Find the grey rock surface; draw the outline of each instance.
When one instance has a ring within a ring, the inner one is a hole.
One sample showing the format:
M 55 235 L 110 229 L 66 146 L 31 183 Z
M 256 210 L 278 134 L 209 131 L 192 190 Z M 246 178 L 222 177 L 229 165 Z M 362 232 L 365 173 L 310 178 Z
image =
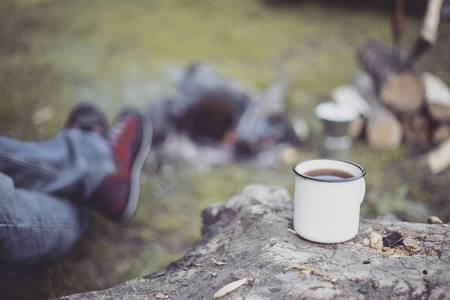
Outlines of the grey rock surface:
M 296 235 L 292 228 L 293 202 L 285 189 L 251 184 L 227 202 L 210 206 L 202 213 L 203 221 L 202 236 L 183 257 L 157 272 L 124 283 L 110 289 L 68 296 L 61 299 L 212 299 L 216 292 L 228 284 L 246 278 L 246 282 L 234 290 L 218 299 L 434 299 L 450 299 L 450 228 L 447 224 L 405 223 L 393 219 L 361 220 L 359 233 L 352 241 L 336 244 L 320 244 L 307 241 Z M 403 242 L 391 248 L 374 249 L 369 242 L 373 231 L 384 237 L 393 232 L 399 232 L 404 238 Z

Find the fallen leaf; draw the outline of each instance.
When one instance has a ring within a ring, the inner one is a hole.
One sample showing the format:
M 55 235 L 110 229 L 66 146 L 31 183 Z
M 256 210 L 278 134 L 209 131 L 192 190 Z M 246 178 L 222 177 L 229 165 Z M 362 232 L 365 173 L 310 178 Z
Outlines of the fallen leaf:
M 315 275 L 323 276 L 323 274 L 319 271 L 310 267 L 307 266 L 295 265 L 288 268 L 284 269 L 284 271 L 291 270 L 289 269 L 294 269 L 310 271 L 313 273 L 317 274 Z
M 294 230 L 290 228 L 287 228 L 287 231 L 295 235 L 297 235 L 297 232 Z
M 156 296 L 156 298 L 161 299 L 163 299 L 167 298 L 164 294 L 160 293 L 159 292 Z
M 218 298 L 223 296 L 235 290 L 247 282 L 247 278 L 243 278 L 245 279 L 238 280 L 228 284 L 223 287 L 218 291 L 214 294 L 213 298 Z
M 212 259 L 215 264 L 218 265 L 226 265 L 227 263 L 228 262 L 220 260 Z
M 209 272 L 210 275 L 214 277 L 217 277 L 217 273 L 215 272 Z

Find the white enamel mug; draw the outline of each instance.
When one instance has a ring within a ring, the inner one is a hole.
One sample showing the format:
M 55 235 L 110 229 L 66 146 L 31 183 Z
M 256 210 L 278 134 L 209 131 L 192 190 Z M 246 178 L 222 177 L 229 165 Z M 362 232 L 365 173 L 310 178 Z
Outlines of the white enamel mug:
M 326 243 L 337 243 L 349 240 L 356 236 L 359 226 L 360 206 L 364 198 L 365 192 L 365 183 L 364 176 L 366 172 L 362 167 L 354 163 L 342 160 L 332 159 L 314 159 L 298 162 L 293 168 L 295 175 L 294 218 L 294 230 L 302 237 L 313 242 Z M 309 173 L 315 170 L 323 170 L 328 169 L 341 171 L 348 173 L 349 177 L 336 179 L 323 179 L 304 174 Z

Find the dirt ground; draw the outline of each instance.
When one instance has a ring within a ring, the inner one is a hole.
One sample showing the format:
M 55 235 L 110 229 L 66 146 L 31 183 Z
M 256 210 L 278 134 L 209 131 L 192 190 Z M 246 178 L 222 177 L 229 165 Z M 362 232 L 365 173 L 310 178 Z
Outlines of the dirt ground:
M 223 75 L 240 80 L 259 89 L 264 89 L 281 74 L 289 75 L 289 117 L 303 117 L 310 129 L 310 139 L 297 149 L 296 161 L 316 157 L 321 128 L 313 113 L 318 104 L 329 99 L 330 91 L 335 87 L 351 83 L 359 71 L 354 51 L 370 38 L 391 46 L 390 9 L 385 6 L 388 1 L 370 1 L 363 5 L 356 1 L 342 1 L 338 5 L 331 1 L 242 1 L 174 0 L 170 1 L 110 0 L 5 0 L 0 3 L 0 134 L 24 140 L 48 139 L 62 126 L 69 110 L 79 101 L 94 103 L 105 111 L 111 123 L 115 114 L 125 105 L 146 109 L 149 103 L 173 92 L 171 79 L 179 68 L 193 62 L 204 61 L 214 65 Z M 209 204 L 227 200 L 248 184 L 259 183 L 283 186 L 293 195 L 294 183 L 291 163 L 264 168 L 247 162 L 200 169 L 187 166 L 167 166 L 158 172 L 146 168 L 141 177 L 142 190 L 138 210 L 131 222 L 123 226 L 110 223 L 94 213 L 89 231 L 73 251 L 52 264 L 0 273 L 0 299 L 45 299 L 92 290 L 104 289 L 130 279 L 156 271 L 181 256 L 200 236 L 200 213 Z M 383 152 L 372 150 L 362 141 L 355 141 L 350 158 L 366 168 L 367 195 L 362 207 L 362 217 L 369 218 L 391 212 L 404 220 L 424 223 L 429 215 L 436 215 L 446 222 L 450 222 L 450 170 L 434 176 L 418 165 L 419 157 L 428 150 L 405 144 L 393 151 Z M 419 69 L 435 74 L 450 85 L 450 21 L 441 22 L 437 45 L 420 61 Z M 408 48 L 417 36 L 421 25 L 420 9 L 408 7 L 401 46 Z

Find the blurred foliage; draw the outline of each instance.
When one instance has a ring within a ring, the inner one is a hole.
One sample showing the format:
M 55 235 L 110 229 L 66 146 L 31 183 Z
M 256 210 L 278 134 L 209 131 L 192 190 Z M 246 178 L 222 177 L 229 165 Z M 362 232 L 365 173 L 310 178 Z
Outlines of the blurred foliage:
M 198 61 L 210 61 L 222 74 L 264 89 L 281 73 L 290 76 L 289 116 L 303 118 L 310 126 L 311 138 L 298 149 L 297 160 L 316 157 L 321 128 L 313 113 L 316 105 L 329 99 L 329 93 L 334 87 L 351 83 L 358 71 L 354 50 L 368 39 L 375 39 L 386 44 L 391 44 L 389 9 L 375 0 L 363 6 L 361 1 L 296 1 L 127 0 L 1 0 L 0 5 L 0 134 L 24 140 L 33 140 L 51 137 L 63 124 L 68 112 L 76 102 L 85 101 L 99 105 L 111 119 L 124 105 L 134 104 L 144 108 L 155 98 L 149 95 L 144 103 L 127 102 L 123 95 L 124 82 L 146 80 L 156 74 L 164 75 L 168 66 L 181 66 Z M 201 171 L 186 167 L 169 166 L 159 173 L 144 172 L 141 178 L 142 191 L 138 210 L 132 221 L 124 226 L 113 224 L 94 214 L 91 228 L 85 237 L 73 251 L 53 264 L 26 268 L 0 275 L 0 299 L 44 299 L 91 290 L 104 289 L 132 278 L 154 272 L 181 256 L 200 236 L 200 212 L 209 204 L 227 200 L 248 184 L 259 183 L 283 186 L 293 195 L 294 185 L 291 163 L 272 167 L 260 167 L 247 163 L 215 167 Z M 449 171 L 434 176 L 419 167 L 418 157 L 428 150 L 405 145 L 394 151 L 380 152 L 369 149 L 363 141 L 357 141 L 350 158 L 366 168 L 367 195 L 362 207 L 362 217 L 374 217 L 386 213 L 393 213 L 405 220 L 424 222 L 429 214 L 434 214 L 449 222 Z M 450 22 L 442 22 L 438 43 L 421 61 L 419 68 L 436 74 L 450 85 Z M 422 20 L 415 14 L 406 16 L 402 45 L 407 48 L 418 35 Z

